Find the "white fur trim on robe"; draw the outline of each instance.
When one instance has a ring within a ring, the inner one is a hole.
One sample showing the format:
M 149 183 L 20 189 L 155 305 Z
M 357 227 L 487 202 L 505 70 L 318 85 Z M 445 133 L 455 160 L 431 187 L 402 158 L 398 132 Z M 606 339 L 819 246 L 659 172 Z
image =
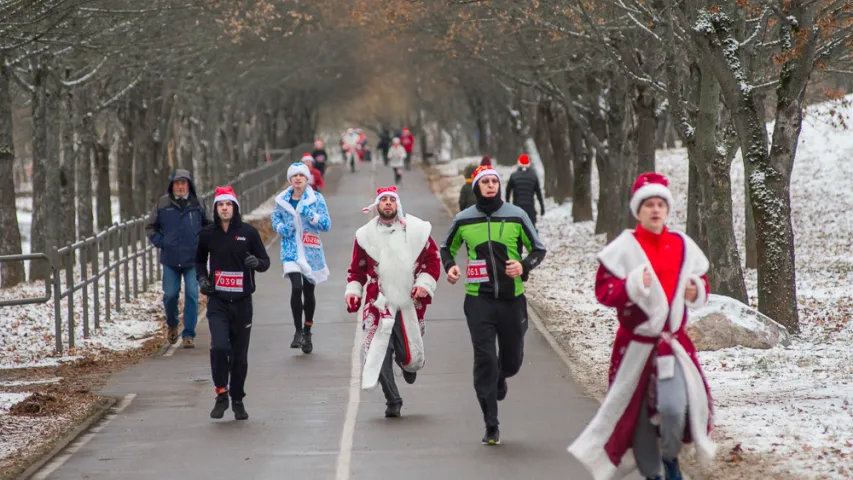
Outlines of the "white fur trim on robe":
M 702 308 L 707 302 L 708 298 L 705 281 L 698 275 L 693 274 L 689 278 L 690 282 L 691 282 L 696 286 L 697 290 L 697 295 L 696 299 L 692 302 L 687 301 L 686 304 L 689 308 L 696 309 Z
M 433 298 L 435 290 L 437 287 L 437 282 L 432 276 L 425 272 L 423 272 L 418 275 L 413 287 L 420 287 L 424 288 L 429 296 Z
M 598 255 L 598 259 L 605 268 L 618 278 L 625 279 L 628 296 L 647 316 L 648 320 L 636 327 L 633 333 L 653 338 L 659 337 L 668 321 L 671 331 L 677 331 L 682 323 L 684 311 L 684 290 L 693 277 L 706 274 L 710 264 L 704 254 L 692 240 L 684 234 L 673 232 L 681 236 L 684 242 L 684 259 L 672 304 L 668 305 L 667 297 L 653 269 L 649 268 L 652 279 L 650 288 L 646 289 L 642 283 L 642 271 L 651 264 L 631 230 L 625 230 Z M 624 455 L 620 466 L 612 463 L 605 447 L 628 406 L 636 390 L 646 362 L 654 349 L 654 344 L 631 341 L 627 348 L 613 382 L 600 408 L 580 436 L 567 448 L 588 470 L 596 480 L 611 480 L 624 472 L 627 466 L 626 457 L 630 456 L 630 450 Z M 685 375 L 688 399 L 689 425 L 697 453 L 701 459 L 713 458 L 713 452 L 716 447 L 707 434 L 709 419 L 708 398 L 701 376 L 695 365 L 678 342 L 674 340 L 671 344 Z

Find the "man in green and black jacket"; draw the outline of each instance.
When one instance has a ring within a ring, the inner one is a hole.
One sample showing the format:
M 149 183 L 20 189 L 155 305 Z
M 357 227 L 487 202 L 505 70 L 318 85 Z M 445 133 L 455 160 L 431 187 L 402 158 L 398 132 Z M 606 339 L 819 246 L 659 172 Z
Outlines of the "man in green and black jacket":
M 527 214 L 520 207 L 501 201 L 499 173 L 490 166 L 481 166 L 474 172 L 473 189 L 477 202 L 456 216 L 440 249 L 442 262 L 449 282 L 454 285 L 461 277 L 461 271 L 454 258 L 463 243 L 467 245 L 468 259 L 465 275 L 466 295 L 464 309 L 474 349 L 474 386 L 484 417 L 486 432 L 482 442 L 491 445 L 500 444 L 497 401 L 505 399 L 508 389 L 506 379 L 518 373 L 522 363 L 524 337 L 527 327 L 527 308 L 524 293 L 524 283 L 530 271 L 543 260 L 546 252 Z M 522 259 L 522 247 L 527 250 L 528 256 Z M 499 345 L 499 354 L 495 346 L 496 337 Z

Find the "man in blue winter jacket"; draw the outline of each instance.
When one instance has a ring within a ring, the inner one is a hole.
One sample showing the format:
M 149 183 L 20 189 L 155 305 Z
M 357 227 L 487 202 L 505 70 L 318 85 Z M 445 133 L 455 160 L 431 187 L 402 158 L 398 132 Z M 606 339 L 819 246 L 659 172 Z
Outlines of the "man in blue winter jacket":
M 211 223 L 206 216 L 204 207 L 197 197 L 191 175 L 187 170 L 177 169 L 171 176 L 167 194 L 161 197 L 151 212 L 146 228 L 147 235 L 153 245 L 160 249 L 160 261 L 163 267 L 162 287 L 164 292 L 163 299 L 168 329 L 168 339 L 171 344 L 177 343 L 179 318 L 178 305 L 182 277 L 185 288 L 183 344 L 183 348 L 193 348 L 198 312 L 199 290 L 195 267 L 195 259 L 199 233 L 205 226 Z

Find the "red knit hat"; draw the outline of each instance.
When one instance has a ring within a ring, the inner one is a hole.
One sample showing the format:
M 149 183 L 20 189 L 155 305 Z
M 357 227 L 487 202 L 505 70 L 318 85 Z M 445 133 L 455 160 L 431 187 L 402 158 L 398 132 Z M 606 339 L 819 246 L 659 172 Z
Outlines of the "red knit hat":
M 476 169 L 472 175 L 473 181 L 471 186 L 476 186 L 477 182 L 482 178 L 489 175 L 496 177 L 500 182 L 500 175 L 495 169 L 490 166 L 482 165 Z
M 480 163 L 480 166 L 491 166 L 491 160 L 489 156 L 483 156 Z
M 674 200 L 671 192 L 668 187 L 668 177 L 654 172 L 647 172 L 640 175 L 635 182 L 632 193 L 632 197 L 630 201 L 630 207 L 633 215 L 637 219 L 640 207 L 645 200 L 656 197 L 661 198 L 665 201 L 671 210 Z
M 530 160 L 528 155 L 527 154 L 523 154 L 519 156 L 518 162 L 519 166 L 524 167 L 529 167 L 530 165 Z

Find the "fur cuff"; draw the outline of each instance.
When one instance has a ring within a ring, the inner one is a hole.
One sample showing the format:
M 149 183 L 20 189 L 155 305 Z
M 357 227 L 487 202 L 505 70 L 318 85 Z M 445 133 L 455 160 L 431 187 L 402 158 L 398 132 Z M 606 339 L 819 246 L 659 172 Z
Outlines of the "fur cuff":
M 361 298 L 363 293 L 363 285 L 356 281 L 351 281 L 346 285 L 345 295 L 351 294 L 355 295 L 359 298 Z
M 688 308 L 695 309 L 702 308 L 707 303 L 708 295 L 706 292 L 705 283 L 703 279 L 698 275 L 693 274 L 688 277 L 688 280 L 696 286 L 697 290 L 697 298 L 692 302 L 690 302 L 685 299 L 685 303 Z
M 643 303 L 642 300 L 647 298 L 651 291 L 651 287 L 648 288 L 643 285 L 643 272 L 649 266 L 645 264 L 634 269 L 628 276 L 626 280 L 626 288 L 629 299 L 634 303 L 638 304 Z
M 427 292 L 430 297 L 433 297 L 437 286 L 436 280 L 430 275 L 426 273 L 420 273 L 417 277 L 413 287 L 423 287 Z

